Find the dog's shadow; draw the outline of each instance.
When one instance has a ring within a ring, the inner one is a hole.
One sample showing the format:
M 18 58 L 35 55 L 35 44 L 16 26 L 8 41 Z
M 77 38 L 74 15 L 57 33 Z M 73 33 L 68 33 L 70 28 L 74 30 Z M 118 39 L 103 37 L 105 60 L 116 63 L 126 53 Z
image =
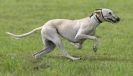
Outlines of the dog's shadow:
M 93 56 L 80 56 L 80 58 L 82 59 L 78 60 L 75 61 L 104 61 L 109 62 L 107 61 L 114 62 L 133 62 L 133 59 L 132 58 L 122 57 L 113 56 L 101 55 L 95 55 Z M 59 60 L 59 59 L 64 60 L 66 60 L 73 61 L 73 60 L 66 58 L 62 56 L 50 56 L 47 58 L 53 58 Z M 79 57 L 79 56 L 75 56 L 75 57 Z
M 81 58 L 80 60 L 76 60 L 76 62 L 79 62 L 84 61 L 82 62 L 86 61 L 93 62 L 97 61 L 104 62 L 117 62 L 128 63 L 132 63 L 133 61 L 133 59 L 125 57 L 112 56 L 104 55 L 95 55 L 93 56 L 80 56 Z M 38 69 L 37 70 L 41 68 L 44 68 L 42 69 L 46 68 L 45 69 L 47 68 L 51 66 L 47 63 L 43 61 L 41 63 L 39 62 L 40 63 L 36 65 L 35 64 L 34 69 Z M 66 60 L 71 62 L 75 62 L 73 60 L 66 58 L 62 56 L 49 56 L 46 58 L 52 59 L 56 59 L 57 61 L 60 60 Z M 75 56 L 75 57 L 79 57 L 79 56 Z
M 82 57 L 81 61 L 87 61 L 85 60 L 90 61 L 103 61 L 106 62 L 104 61 L 109 62 L 133 62 L 133 59 L 120 57 L 110 56 L 86 56 Z

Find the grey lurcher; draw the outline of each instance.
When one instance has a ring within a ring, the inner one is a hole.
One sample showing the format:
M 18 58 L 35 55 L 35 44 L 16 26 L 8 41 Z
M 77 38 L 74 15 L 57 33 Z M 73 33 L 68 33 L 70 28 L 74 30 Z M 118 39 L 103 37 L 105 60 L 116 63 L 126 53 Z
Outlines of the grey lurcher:
M 87 39 L 91 39 L 93 42 L 93 50 L 96 51 L 98 46 L 98 40 L 96 36 L 95 37 L 96 28 L 99 24 L 105 21 L 113 23 L 116 23 L 120 21 L 120 18 L 114 14 L 112 10 L 111 9 L 103 8 L 101 9 L 95 9 L 97 10 L 93 12 L 91 16 L 81 19 L 76 20 L 62 19 L 56 19 L 50 20 L 42 26 L 34 29 L 33 30 L 29 32 L 24 34 L 18 35 L 12 34 L 14 33 L 6 32 L 6 33 L 16 38 L 21 38 L 29 35 L 35 32 L 36 31 L 41 30 L 41 32 L 42 40 L 45 46 L 42 50 L 34 54 L 33 57 L 36 59 L 40 58 L 44 55 L 50 52 L 57 46 L 63 55 L 64 56 L 73 60 L 76 60 L 81 59 L 72 56 L 66 52 L 63 46 L 62 42 L 60 38 L 60 36 L 66 39 L 72 43 L 79 48 L 83 48 L 82 47 L 83 42 Z

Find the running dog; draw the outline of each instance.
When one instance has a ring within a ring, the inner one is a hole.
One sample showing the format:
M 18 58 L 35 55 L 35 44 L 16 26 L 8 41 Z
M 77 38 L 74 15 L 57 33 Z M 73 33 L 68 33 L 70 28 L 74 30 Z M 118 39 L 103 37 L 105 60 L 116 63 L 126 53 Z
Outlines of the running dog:
M 42 40 L 45 46 L 42 50 L 32 55 L 36 59 L 40 58 L 44 55 L 45 55 L 50 52 L 56 47 L 59 48 L 59 49 L 63 55 L 64 56 L 73 60 L 77 60 L 81 58 L 74 57 L 72 56 L 67 52 L 66 52 L 63 46 L 60 36 L 66 39 L 77 46 L 77 47 L 81 49 L 82 47 L 83 42 L 87 39 L 89 39 L 93 41 L 93 50 L 96 51 L 98 47 L 98 39 L 95 35 L 96 29 L 97 26 L 103 22 L 108 21 L 106 22 L 116 23 L 120 21 L 120 18 L 114 14 L 112 10 L 111 9 L 103 8 L 101 9 L 95 9 L 97 10 L 93 12 L 92 15 L 81 19 L 76 20 L 62 19 L 56 19 L 50 20 L 43 25 L 43 26 L 36 28 L 29 32 L 24 34 L 18 35 L 12 34 L 14 33 L 6 32 L 6 33 L 16 38 L 21 38 L 29 35 L 35 32 L 36 31 L 41 30 L 41 32 Z

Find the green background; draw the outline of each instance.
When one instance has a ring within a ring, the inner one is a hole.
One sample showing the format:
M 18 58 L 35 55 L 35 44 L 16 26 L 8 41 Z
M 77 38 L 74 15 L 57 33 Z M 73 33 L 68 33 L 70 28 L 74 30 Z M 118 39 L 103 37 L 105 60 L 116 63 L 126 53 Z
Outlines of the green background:
M 133 20 L 133 0 L 0 0 L 0 76 L 133 76 Z M 12 38 L 4 33 L 8 31 L 11 32 L 18 34 L 21 34 L 30 31 L 35 28 L 41 26 L 46 22 L 49 20 L 58 18 L 73 19 L 78 19 L 86 17 L 90 15 L 97 8 L 109 8 L 113 10 L 121 19 L 121 20 L 118 24 L 106 23 L 108 22 L 103 23 L 99 26 L 98 26 L 96 34 L 99 36 L 100 45 L 98 50 L 96 54 L 92 50 L 92 42 L 91 40 L 87 40 L 83 45 L 83 49 L 79 50 L 72 46 L 71 46 L 69 42 L 63 39 L 62 41 L 64 42 L 65 48 L 71 55 L 76 56 L 80 56 L 81 60 L 76 61 L 72 61 L 61 56 L 59 51 L 60 50 L 56 49 L 48 55 L 44 56 L 42 62 L 35 63 L 32 58 L 33 53 L 38 51 L 43 48 L 43 45 L 41 39 L 40 32 L 35 33 L 28 37 L 21 39 L 17 40 Z

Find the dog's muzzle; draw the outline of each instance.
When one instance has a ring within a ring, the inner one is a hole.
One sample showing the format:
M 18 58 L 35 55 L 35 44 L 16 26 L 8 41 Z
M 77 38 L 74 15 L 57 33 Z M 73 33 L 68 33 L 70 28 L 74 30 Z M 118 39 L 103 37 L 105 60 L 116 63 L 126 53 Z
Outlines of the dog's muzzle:
M 109 22 L 116 23 L 120 21 L 120 18 L 119 17 L 116 17 L 112 18 L 107 18 L 108 23 Z

